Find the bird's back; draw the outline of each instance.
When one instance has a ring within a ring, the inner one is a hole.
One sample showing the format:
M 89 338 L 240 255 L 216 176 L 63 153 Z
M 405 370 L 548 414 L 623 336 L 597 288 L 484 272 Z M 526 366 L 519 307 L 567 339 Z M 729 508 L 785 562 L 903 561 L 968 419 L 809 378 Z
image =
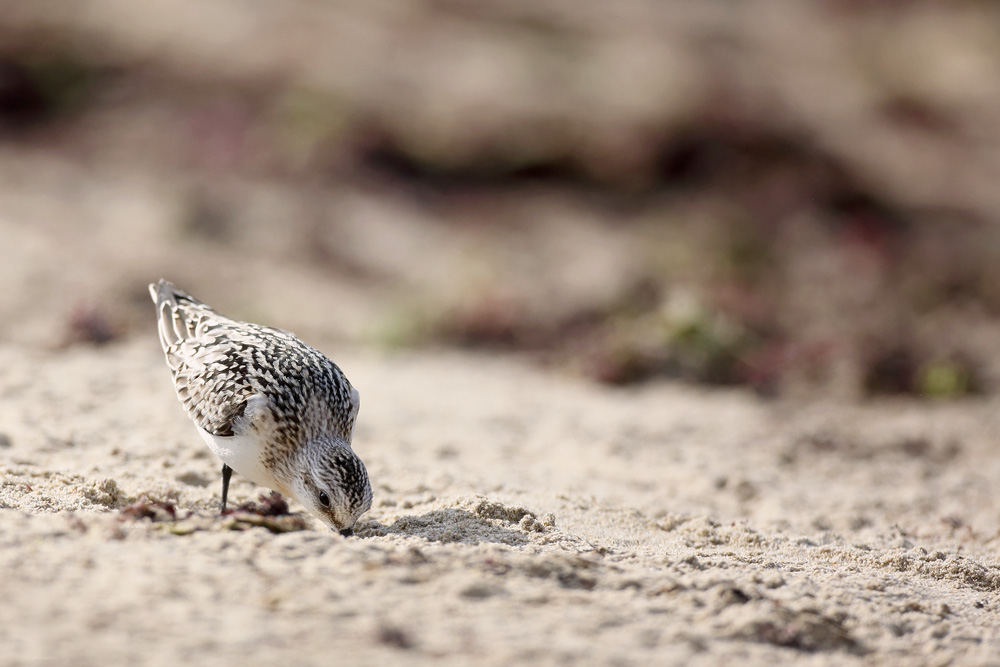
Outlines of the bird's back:
M 335 436 L 349 446 L 359 403 L 358 395 L 339 368 L 324 355 L 285 331 L 229 319 L 162 279 L 149 290 L 157 309 L 160 340 L 178 397 L 197 426 L 212 435 L 224 437 L 237 435 L 246 425 L 241 421 L 251 398 L 259 408 L 260 397 L 264 397 L 277 439 L 289 443 L 298 443 L 316 436 Z

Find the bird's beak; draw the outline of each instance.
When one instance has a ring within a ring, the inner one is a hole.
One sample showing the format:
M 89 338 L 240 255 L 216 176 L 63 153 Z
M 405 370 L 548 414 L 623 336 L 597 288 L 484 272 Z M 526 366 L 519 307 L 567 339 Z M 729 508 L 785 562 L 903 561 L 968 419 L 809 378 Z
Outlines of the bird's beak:
M 346 528 L 339 531 L 340 534 L 345 537 L 349 537 L 353 535 L 354 531 L 353 532 L 353 528 Z

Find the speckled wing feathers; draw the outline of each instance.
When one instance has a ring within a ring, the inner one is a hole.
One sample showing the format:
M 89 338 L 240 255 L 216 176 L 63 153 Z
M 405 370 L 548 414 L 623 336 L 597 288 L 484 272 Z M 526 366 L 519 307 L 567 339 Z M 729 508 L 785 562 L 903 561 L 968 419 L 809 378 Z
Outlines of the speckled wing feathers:
M 336 436 L 349 446 L 359 404 L 358 395 L 337 366 L 318 351 L 300 341 L 288 332 L 228 319 L 163 280 L 150 288 L 158 313 L 160 339 L 178 396 L 193 421 L 201 428 L 216 436 L 232 436 L 248 425 L 241 422 L 249 400 L 259 396 L 267 401 L 255 400 L 255 407 L 266 404 L 278 439 L 293 445 L 311 437 Z

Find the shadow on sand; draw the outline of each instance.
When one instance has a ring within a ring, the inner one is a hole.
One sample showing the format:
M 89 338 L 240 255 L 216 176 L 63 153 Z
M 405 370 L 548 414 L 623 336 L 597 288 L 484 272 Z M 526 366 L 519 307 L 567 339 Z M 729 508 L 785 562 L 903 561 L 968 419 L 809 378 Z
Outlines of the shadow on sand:
M 517 524 L 513 522 L 512 527 L 506 527 L 462 509 L 452 508 L 446 508 L 431 511 L 419 516 L 408 515 L 399 518 L 389 525 L 373 521 L 358 526 L 356 534 L 361 537 L 370 537 L 392 535 L 419 537 L 432 542 L 477 544 L 485 542 L 515 546 L 527 544 L 530 540 L 524 533 L 517 529 Z

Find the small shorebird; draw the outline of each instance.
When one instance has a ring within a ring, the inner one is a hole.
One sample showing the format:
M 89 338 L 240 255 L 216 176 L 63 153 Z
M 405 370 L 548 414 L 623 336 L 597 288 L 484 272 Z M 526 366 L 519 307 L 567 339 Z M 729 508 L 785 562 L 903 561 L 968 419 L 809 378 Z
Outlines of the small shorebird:
M 345 536 L 351 535 L 357 519 L 371 507 L 372 492 L 365 466 L 351 447 L 352 432 L 359 408 L 359 396 L 338 366 L 318 351 L 284 330 L 230 320 L 162 279 L 148 287 L 157 310 L 159 337 L 178 397 L 210 449 L 222 460 L 222 511 L 226 508 L 229 480 L 234 471 L 253 482 L 291 496 L 322 521 Z

